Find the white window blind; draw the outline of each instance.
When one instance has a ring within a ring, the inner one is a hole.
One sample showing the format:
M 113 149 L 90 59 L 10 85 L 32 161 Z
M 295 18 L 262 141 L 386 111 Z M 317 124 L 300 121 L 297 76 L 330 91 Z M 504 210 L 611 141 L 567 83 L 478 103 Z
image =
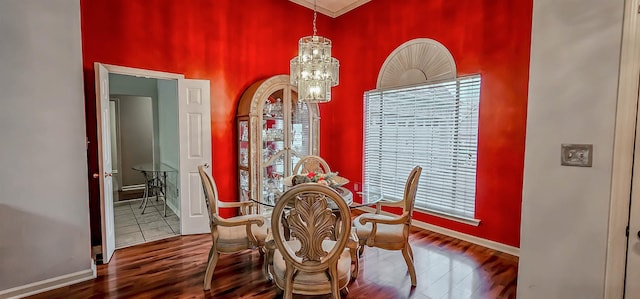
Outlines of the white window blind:
M 385 198 L 399 199 L 403 197 L 405 181 L 412 168 L 418 164 L 423 167 L 416 198 L 416 208 L 467 218 L 474 218 L 476 179 L 478 112 L 481 80 L 479 74 L 448 81 L 386 90 L 374 90 L 365 93 L 364 122 L 365 137 L 364 148 L 364 180 L 365 188 L 372 187 L 381 188 Z

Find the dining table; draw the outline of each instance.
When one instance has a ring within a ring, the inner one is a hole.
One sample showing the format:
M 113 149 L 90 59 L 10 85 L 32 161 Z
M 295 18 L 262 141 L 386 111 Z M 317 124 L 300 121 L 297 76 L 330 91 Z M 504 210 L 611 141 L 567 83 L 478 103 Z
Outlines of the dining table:
M 348 185 L 345 184 L 341 186 L 329 186 L 334 190 L 343 198 L 351 210 L 352 209 L 374 205 L 383 199 L 383 195 L 380 188 L 372 187 L 366 187 L 361 190 L 356 189 L 356 185 Z M 282 194 L 285 194 L 279 189 L 267 189 L 269 190 L 261 200 L 250 196 L 250 200 L 268 209 L 262 209 L 262 213 L 270 219 L 271 208 L 275 207 L 276 203 Z M 336 216 L 336 223 L 341 221 L 337 206 L 330 203 L 328 208 L 332 210 Z M 292 187 L 285 184 L 283 186 L 285 191 Z
M 384 198 L 380 189 L 375 187 L 365 188 L 362 190 L 357 190 L 353 188 L 353 186 L 334 186 L 332 187 L 345 201 L 350 209 L 374 205 Z M 270 189 L 261 200 L 254 197 L 249 197 L 252 201 L 262 206 L 269 207 L 275 207 L 276 202 L 283 193 L 282 191 L 278 190 Z M 332 210 L 337 210 L 337 207 L 331 207 Z M 283 187 L 287 189 L 292 187 Z
M 166 217 L 166 212 L 167 202 L 166 197 L 167 179 L 168 173 L 175 173 L 179 172 L 175 168 L 163 163 L 144 163 L 133 166 L 132 169 L 141 172 L 145 178 L 145 188 L 142 203 L 139 205 L 142 210 L 141 214 L 144 214 L 148 203 L 149 198 L 155 196 L 157 201 L 161 197 L 164 202 L 163 207 L 164 216 Z

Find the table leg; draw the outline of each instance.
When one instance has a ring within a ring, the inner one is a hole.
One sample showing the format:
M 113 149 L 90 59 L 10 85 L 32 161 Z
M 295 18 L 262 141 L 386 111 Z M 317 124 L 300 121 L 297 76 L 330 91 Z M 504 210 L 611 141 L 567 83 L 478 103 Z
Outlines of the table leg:
M 161 188 L 163 196 L 164 204 L 164 217 L 168 216 L 167 215 L 166 213 L 167 203 L 166 186 L 167 172 L 165 171 L 162 176 L 164 176 L 163 177 L 160 188 Z
M 149 192 L 151 191 L 150 188 L 150 184 L 152 184 L 152 180 L 149 179 L 149 174 L 146 172 L 144 171 L 142 172 L 145 178 L 145 189 L 143 198 L 143 202 L 141 204 L 142 211 L 141 214 L 144 214 L 145 211 L 148 203 L 149 196 L 150 196 Z
M 154 172 L 153 178 L 154 186 L 154 191 L 156 199 L 157 202 L 159 200 L 160 184 L 160 178 L 159 174 Z

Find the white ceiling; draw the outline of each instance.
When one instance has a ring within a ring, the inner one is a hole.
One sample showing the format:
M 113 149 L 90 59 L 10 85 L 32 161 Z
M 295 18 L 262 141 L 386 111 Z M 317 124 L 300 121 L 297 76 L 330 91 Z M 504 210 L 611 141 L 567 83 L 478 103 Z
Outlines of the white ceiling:
M 335 18 L 366 3 L 372 0 L 316 0 L 317 12 L 321 13 L 328 16 Z M 314 6 L 313 0 L 288 0 L 313 10 Z

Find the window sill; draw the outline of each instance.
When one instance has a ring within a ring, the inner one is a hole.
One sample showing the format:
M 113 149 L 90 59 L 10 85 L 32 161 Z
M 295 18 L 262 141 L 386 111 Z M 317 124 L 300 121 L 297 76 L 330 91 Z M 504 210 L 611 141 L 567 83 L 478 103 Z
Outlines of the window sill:
M 457 222 L 462 223 L 473 226 L 479 226 L 481 220 L 480 219 L 470 218 L 463 217 L 446 213 L 429 210 L 422 208 L 415 207 L 414 210 L 415 211 L 420 213 L 438 217 Z

